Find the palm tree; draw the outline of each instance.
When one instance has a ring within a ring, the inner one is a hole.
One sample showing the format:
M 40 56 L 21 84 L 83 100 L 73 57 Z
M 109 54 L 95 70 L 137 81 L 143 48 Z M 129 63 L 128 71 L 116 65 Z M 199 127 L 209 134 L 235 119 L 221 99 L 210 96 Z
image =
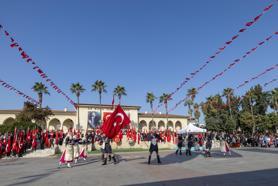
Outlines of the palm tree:
M 278 108 L 278 88 L 273 89 L 270 93 L 270 98 L 269 100 L 270 106 L 275 112 L 277 116 Z
M 166 116 L 167 124 L 166 124 L 168 128 L 168 101 L 172 100 L 172 97 L 171 99 L 170 94 L 164 93 L 160 96 L 159 101 L 159 102 L 164 104 L 166 113 Z
M 195 103 L 194 106 L 194 115 L 195 119 L 197 119 L 198 124 L 199 122 L 200 115 L 199 106 L 200 108 L 199 104 Z
M 153 103 L 156 98 L 154 94 L 151 92 L 147 92 L 146 98 L 146 102 L 150 104 L 151 109 L 152 113 L 152 124 L 153 122 L 153 118 L 154 112 L 153 107 Z
M 127 95 L 126 92 L 125 87 L 119 85 L 114 89 L 114 93 L 113 91 L 114 95 L 116 95 L 118 97 L 119 103 L 120 104 L 121 104 L 121 100 L 122 96 L 126 96 Z
M 248 100 L 248 104 L 249 104 L 252 117 L 253 124 L 252 131 L 252 137 L 253 135 L 254 137 L 256 124 L 255 121 L 253 108 L 254 100 L 254 96 L 255 96 L 253 91 L 251 90 L 250 90 L 245 94 L 245 98 Z
M 80 127 L 80 121 L 79 106 L 79 98 L 82 92 L 83 93 L 85 90 L 82 85 L 78 82 L 76 83 L 72 83 L 70 89 L 72 93 L 76 95 L 77 99 L 77 104 L 78 104 L 77 108 L 78 116 L 78 130 Z
M 186 99 L 184 105 L 185 106 L 189 107 L 188 108 L 188 115 L 190 116 L 190 120 L 191 120 L 193 112 L 191 106 L 193 105 L 193 101 L 190 99 Z
M 102 94 L 107 92 L 105 82 L 101 81 L 102 80 L 97 80 L 92 86 L 92 91 L 98 92 L 99 96 L 100 110 L 100 118 L 102 118 L 101 116 L 102 114 L 102 110 L 101 108 L 102 104 L 101 106 L 102 102 L 101 103 L 102 99 Z
M 223 94 L 223 96 L 225 96 L 227 101 L 228 107 L 229 105 L 229 109 L 231 120 L 233 118 L 232 115 L 231 101 L 231 97 L 233 94 L 233 89 L 229 88 L 225 88 L 227 89 L 224 89 Z
M 196 88 L 190 88 L 192 89 L 188 89 L 187 93 L 187 97 L 189 97 L 191 101 L 191 102 L 186 103 L 186 105 L 188 105 L 190 109 L 192 104 L 193 106 L 195 98 L 197 93 L 198 93 Z M 187 110 L 192 113 L 190 115 L 192 118 L 192 114 L 193 110 L 191 109 Z
M 39 104 L 39 108 L 42 108 L 43 94 L 45 94 L 50 95 L 50 94 L 47 87 L 41 82 L 36 82 L 34 86 L 32 88 L 34 91 L 35 92 L 38 94 Z
M 197 94 L 198 93 L 196 88 L 190 88 L 192 89 L 188 89 L 187 94 L 187 96 L 191 98 L 191 99 L 194 104 L 194 100 Z

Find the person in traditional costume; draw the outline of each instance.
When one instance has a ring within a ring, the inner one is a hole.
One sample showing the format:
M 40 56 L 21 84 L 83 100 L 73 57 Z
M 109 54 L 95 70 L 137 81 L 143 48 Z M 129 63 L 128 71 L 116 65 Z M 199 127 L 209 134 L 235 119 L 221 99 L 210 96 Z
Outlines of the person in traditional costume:
M 70 168 L 71 168 L 71 161 L 72 163 L 74 158 L 73 145 L 74 143 L 72 131 L 69 131 L 66 137 L 65 138 L 64 143 L 65 141 L 65 149 L 62 154 L 59 161 L 59 167 L 63 164 L 67 164 L 67 167 Z
M 80 151 L 79 145 L 80 141 L 80 137 L 79 139 L 77 135 L 74 135 L 73 138 L 73 145 L 74 159 L 74 163 L 76 164 L 78 162 Z
M 5 152 L 7 157 L 10 157 L 12 146 L 11 136 L 8 134 L 8 137 L 6 138 L 8 138 L 6 143 Z
M 178 137 L 178 141 L 177 146 L 176 154 L 177 156 L 179 151 L 179 155 L 182 155 L 182 149 L 183 143 L 183 139 L 182 135 L 179 135 Z
M 150 147 L 149 152 L 150 152 L 148 160 L 148 164 L 150 164 L 151 160 L 152 153 L 155 152 L 156 152 L 157 158 L 158 165 L 159 164 L 161 164 L 160 155 L 159 157 L 158 148 L 158 141 L 162 141 L 161 137 L 160 136 L 160 135 L 155 132 L 153 133 L 151 133 L 150 136 Z
M 211 153 L 212 143 L 212 137 L 210 134 L 207 138 L 205 149 L 205 157 L 211 157 Z
M 103 144 L 104 148 L 104 161 L 102 165 L 107 165 L 107 159 L 109 156 L 109 160 L 110 162 L 110 158 L 111 156 L 115 165 L 117 162 L 115 156 L 112 152 L 112 148 L 110 142 L 111 144 L 111 139 L 110 139 L 107 137 L 106 136 L 103 142 L 104 146 Z
M 186 156 L 189 156 L 187 155 L 191 156 L 192 155 L 191 150 L 194 145 L 194 141 L 193 143 L 194 138 L 193 135 L 189 135 L 187 141 L 187 143 Z
M 86 136 L 87 135 L 82 134 L 81 137 L 82 137 L 81 141 L 80 150 L 79 158 L 83 158 L 83 160 L 86 160 L 87 156 L 87 148 L 88 140 Z
M 221 151 L 224 155 L 225 157 L 227 152 L 231 157 L 231 152 L 230 148 L 228 144 L 223 137 L 221 140 L 220 138 L 220 149 Z

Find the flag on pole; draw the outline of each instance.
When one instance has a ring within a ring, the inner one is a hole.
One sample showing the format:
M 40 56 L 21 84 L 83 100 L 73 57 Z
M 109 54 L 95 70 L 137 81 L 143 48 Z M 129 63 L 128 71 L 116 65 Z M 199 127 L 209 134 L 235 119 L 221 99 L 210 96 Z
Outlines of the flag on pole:
M 114 99 L 115 95 L 113 93 L 112 105 L 111 103 L 112 107 L 113 109 L 114 107 Z
M 114 111 L 106 121 L 104 122 L 102 126 L 102 130 L 107 137 L 111 139 L 112 139 L 119 133 L 121 129 L 125 128 L 131 122 L 129 118 L 119 104 Z

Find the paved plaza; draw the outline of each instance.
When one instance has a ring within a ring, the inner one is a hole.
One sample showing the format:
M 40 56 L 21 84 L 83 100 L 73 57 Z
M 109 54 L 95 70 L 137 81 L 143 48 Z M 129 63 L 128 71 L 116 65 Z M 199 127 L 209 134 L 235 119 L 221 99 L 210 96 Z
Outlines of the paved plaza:
M 173 151 L 167 151 L 161 152 L 162 165 L 157 165 L 156 160 L 153 155 L 153 160 L 151 166 L 146 163 L 148 154 L 145 152 L 117 154 L 120 161 L 118 165 L 110 164 L 102 167 L 99 155 L 91 155 L 86 162 L 81 162 L 72 168 L 57 168 L 58 157 L 46 158 L 29 158 L 0 160 L 0 186 L 31 185 L 41 186 L 48 185 L 70 185 L 74 186 L 81 185 L 139 185 L 167 185 L 171 186 L 176 185 L 248 185 L 278 185 L 278 149 L 245 148 L 235 150 L 234 149 L 232 157 L 223 157 L 218 151 L 214 151 L 211 158 L 205 158 L 201 155 L 196 153 L 191 157 L 180 156 L 175 155 Z

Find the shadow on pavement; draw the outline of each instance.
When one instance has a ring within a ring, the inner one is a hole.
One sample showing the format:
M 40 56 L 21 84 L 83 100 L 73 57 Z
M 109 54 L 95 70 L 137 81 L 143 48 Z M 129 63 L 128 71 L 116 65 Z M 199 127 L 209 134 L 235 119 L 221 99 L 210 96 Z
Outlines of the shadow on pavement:
M 162 155 L 160 158 L 161 158 L 162 165 L 173 164 L 177 163 L 181 163 L 192 160 L 198 157 L 202 157 L 205 158 L 204 153 L 200 151 L 198 153 L 198 151 L 196 152 L 192 152 L 192 155 L 190 156 L 186 156 L 184 152 L 182 155 L 176 155 L 175 152 L 172 153 L 165 156 Z M 211 153 L 211 157 L 210 157 L 207 159 L 221 158 L 225 159 L 230 158 L 241 158 L 242 156 L 242 155 L 233 151 L 232 152 L 231 156 L 227 155 L 225 156 L 219 151 L 212 151 Z M 152 156 L 151 164 L 157 164 L 157 161 L 155 153 Z M 149 157 L 145 157 L 146 161 L 144 162 L 140 162 L 143 164 L 147 164 L 147 158 Z
M 240 151 L 253 152 L 265 153 L 278 154 L 278 149 L 263 148 L 258 148 L 254 147 L 256 148 L 250 148 L 238 149 L 236 149 Z
M 12 184 L 8 184 L 7 186 L 16 186 L 24 184 L 28 184 L 36 181 L 46 177 L 52 174 L 53 174 L 59 170 L 52 170 L 52 171 L 45 173 L 34 175 L 30 176 L 26 176 L 22 177 L 16 179 L 21 180 L 23 179 L 24 181 L 17 182 Z M 26 179 L 28 180 L 25 180 Z
M 277 168 L 275 169 L 270 169 L 254 171 L 246 172 L 234 173 L 218 175 L 189 178 L 184 179 L 170 180 L 154 182 L 138 184 L 133 184 L 129 186 L 182 186 L 186 185 L 195 186 L 267 186 L 276 186 L 278 182 L 278 178 L 277 174 L 278 170 Z

